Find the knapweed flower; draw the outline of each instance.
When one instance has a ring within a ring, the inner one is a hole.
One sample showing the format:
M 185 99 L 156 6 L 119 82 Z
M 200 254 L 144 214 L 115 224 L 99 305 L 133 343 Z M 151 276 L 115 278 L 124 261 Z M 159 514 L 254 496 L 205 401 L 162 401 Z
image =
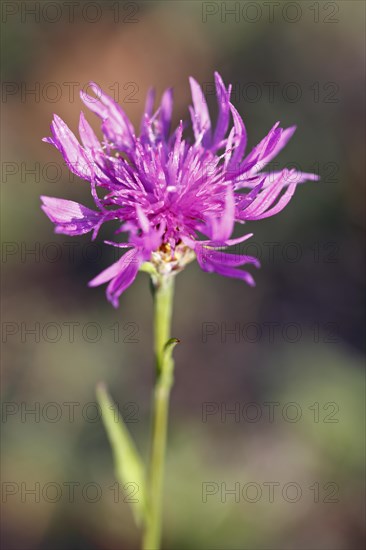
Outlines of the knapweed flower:
M 156 276 L 154 280 L 177 273 L 189 262 L 196 258 L 201 268 L 205 271 L 242 279 L 250 285 L 254 285 L 252 274 L 238 268 L 245 265 L 259 266 L 259 260 L 249 255 L 231 254 L 223 251 L 226 247 L 240 243 L 252 236 L 250 233 L 236 239 L 231 238 L 235 222 L 241 223 L 266 218 L 280 212 L 290 200 L 298 183 L 319 178 L 315 175 L 286 169 L 279 172 L 262 172 L 264 168 L 288 142 L 295 130 L 295 126 L 285 129 L 280 128 L 278 121 L 262 141 L 246 156 L 247 134 L 242 118 L 230 100 L 231 86 L 226 88 L 220 76 L 216 72 L 215 82 L 218 105 L 218 119 L 213 128 L 205 98 L 198 83 L 190 78 L 193 105 L 190 109 L 193 136 L 191 140 L 184 136 L 187 127 L 182 123 L 171 133 L 173 97 L 171 88 L 164 92 L 159 107 L 154 111 L 155 93 L 149 90 L 138 136 L 123 109 L 117 104 L 94 83 L 89 84 L 96 97 L 81 92 L 81 98 L 85 105 L 102 120 L 103 139 L 101 143 L 81 112 L 79 130 L 82 145 L 65 123 L 56 114 L 51 125 L 52 137 L 43 139 L 60 151 L 70 170 L 78 176 L 89 181 L 96 211 L 73 201 L 42 196 L 43 210 L 55 225 L 55 232 L 74 236 L 91 232 L 94 240 L 102 224 L 114 220 L 120 222 L 116 234 L 127 231 L 128 243 L 106 242 L 115 246 L 130 249 L 115 263 L 94 278 L 88 285 L 97 286 L 108 282 L 107 297 L 116 308 L 121 294 L 134 280 L 141 266 L 148 266 Z

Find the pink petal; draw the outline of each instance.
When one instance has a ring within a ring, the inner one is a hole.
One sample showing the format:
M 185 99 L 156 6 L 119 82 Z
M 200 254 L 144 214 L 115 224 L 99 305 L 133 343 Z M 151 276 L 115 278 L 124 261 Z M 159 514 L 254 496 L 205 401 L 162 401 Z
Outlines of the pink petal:
M 98 275 L 88 283 L 88 286 L 95 287 L 105 283 L 116 277 L 118 275 L 126 270 L 129 265 L 133 265 L 138 266 L 137 256 L 137 252 L 135 248 L 127 252 L 116 262 L 107 268 Z
M 193 111 L 191 111 L 193 126 L 196 140 L 200 138 L 201 133 L 203 133 L 203 145 L 207 147 L 209 145 L 211 133 L 211 122 L 207 105 L 203 92 L 200 86 L 194 78 L 190 77 L 189 79 L 191 90 L 193 105 Z

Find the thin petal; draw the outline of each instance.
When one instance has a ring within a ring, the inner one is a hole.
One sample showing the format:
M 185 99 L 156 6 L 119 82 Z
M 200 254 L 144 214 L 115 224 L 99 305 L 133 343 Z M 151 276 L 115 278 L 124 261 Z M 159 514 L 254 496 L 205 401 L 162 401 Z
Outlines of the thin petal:
M 203 134 L 202 143 L 204 147 L 209 147 L 211 138 L 211 122 L 207 105 L 203 92 L 200 86 L 194 78 L 190 76 L 189 80 L 191 89 L 193 105 L 193 110 L 191 110 L 192 122 L 196 140 L 200 138 L 202 132 Z
M 266 155 L 263 159 L 261 163 L 261 169 L 279 154 L 279 153 L 287 144 L 295 132 L 297 127 L 295 125 L 282 131 L 278 140 L 272 149 Z
M 279 121 L 273 127 L 268 134 L 251 152 L 243 161 L 243 165 L 247 166 L 250 163 L 254 161 L 255 165 L 251 168 L 251 172 L 258 172 L 264 168 L 271 160 L 277 156 L 280 151 L 284 148 L 296 130 L 296 126 L 293 126 L 286 129 L 279 128 Z
M 280 173 L 274 182 L 271 176 L 271 185 L 263 186 L 265 187 L 257 196 L 254 201 L 240 213 L 237 212 L 237 216 L 242 220 L 254 220 L 269 216 L 263 214 L 271 208 L 283 189 L 287 186 L 287 179 L 292 173 L 286 169 Z M 290 185 L 283 198 L 279 202 L 281 206 L 280 210 L 288 203 L 295 190 L 297 183 L 295 182 Z
M 127 252 L 116 262 L 107 268 L 89 282 L 87 286 L 94 287 L 99 286 L 109 281 L 115 277 L 126 269 L 130 263 L 136 263 L 136 248 Z
M 152 88 L 150 88 L 147 93 L 146 100 L 145 104 L 144 115 L 146 115 L 150 118 L 152 115 L 154 107 L 155 97 L 155 90 Z
M 260 141 L 258 145 L 254 147 L 247 157 L 243 160 L 243 165 L 246 166 L 250 164 L 259 162 L 265 155 L 267 151 L 268 155 L 271 151 L 270 146 L 274 144 L 278 138 L 278 130 L 279 122 L 277 122 L 271 129 L 267 135 Z
M 294 183 L 289 185 L 286 191 L 275 206 L 272 208 L 261 214 L 260 216 L 256 217 L 256 219 L 263 219 L 274 215 L 278 213 L 284 209 L 291 199 L 295 191 L 297 185 L 298 184 Z
M 235 107 L 230 103 L 230 107 L 232 114 L 234 122 L 235 133 L 234 138 L 235 149 L 229 163 L 229 169 L 233 166 L 235 167 L 241 161 L 245 151 L 247 143 L 247 134 L 244 123 L 241 117 Z
M 251 204 L 253 203 L 259 193 L 263 188 L 265 180 L 265 176 L 250 192 L 244 195 L 238 194 L 235 195 L 236 201 L 236 212 L 240 219 L 240 213 L 245 209 Z
M 218 105 L 219 113 L 212 144 L 212 147 L 216 147 L 222 140 L 225 137 L 228 127 L 230 112 L 230 108 L 229 104 L 230 100 L 230 86 L 227 91 L 219 73 L 215 72 L 215 79 L 216 93 Z
M 52 197 L 42 196 L 42 209 L 51 221 L 56 224 L 55 229 L 56 233 L 61 233 L 71 235 L 82 235 L 96 228 L 100 222 L 101 218 L 101 214 L 90 209 L 76 202 Z
M 136 261 L 132 261 L 113 279 L 112 279 L 107 288 L 106 294 L 108 299 L 116 309 L 119 305 L 119 298 L 124 291 L 132 284 L 136 277 L 142 262 L 138 262 L 136 257 Z
M 73 133 L 62 119 L 55 114 L 51 126 L 53 138 L 48 138 L 48 142 L 53 144 L 62 154 L 70 170 L 83 179 L 91 179 L 93 173 L 92 166 L 84 150 Z
M 241 279 L 251 286 L 255 286 L 255 282 L 252 276 L 248 272 L 241 270 L 225 265 L 218 263 L 213 262 L 203 256 L 197 255 L 197 260 L 200 266 L 204 271 L 209 272 L 214 272 L 224 276 Z M 260 263 L 256 264 L 252 260 L 252 263 L 258 267 Z M 255 260 L 255 258 L 252 259 Z
M 98 152 L 102 153 L 103 151 L 102 147 L 99 141 L 90 125 L 86 119 L 83 112 L 80 113 L 79 129 L 79 133 L 83 144 L 85 148 L 90 150 L 93 152 Z
M 87 107 L 101 118 L 103 122 L 102 129 L 107 138 L 117 147 L 121 150 L 129 150 L 133 148 L 134 142 L 134 134 L 133 127 L 127 116 L 123 110 L 109 95 L 105 94 L 97 84 L 91 82 L 89 85 L 93 90 L 97 97 L 94 98 L 83 91 L 81 93 L 81 98 Z
M 243 270 L 227 267 L 215 265 L 213 271 L 221 275 L 232 278 L 238 278 L 245 281 L 247 284 L 253 287 L 255 286 L 255 282 L 251 274 Z
M 270 173 L 266 172 L 262 172 L 251 177 L 247 177 L 239 178 L 235 183 L 235 189 L 237 190 L 247 188 L 252 189 L 258 185 L 263 180 L 263 188 L 266 188 L 271 185 L 278 177 L 282 172 L 275 171 Z M 320 176 L 316 174 L 292 170 L 286 178 L 286 184 L 295 183 L 299 184 L 308 181 L 320 181 Z
M 170 88 L 165 91 L 162 97 L 161 103 L 161 107 L 159 116 L 161 124 L 162 132 L 162 136 L 166 139 L 168 139 L 171 123 L 173 107 L 173 90 Z
M 248 264 L 251 264 L 258 268 L 260 267 L 260 263 L 258 259 L 252 256 L 238 254 L 228 253 L 221 250 L 213 250 L 206 247 L 202 247 L 200 254 L 196 254 L 202 258 L 202 263 L 206 261 L 211 263 L 215 265 L 221 265 L 224 267 L 237 267 Z
M 136 213 L 139 224 L 141 228 L 144 233 L 148 233 L 150 229 L 150 223 L 142 208 L 139 204 L 136 204 Z
M 211 236 L 212 240 L 219 241 L 224 241 L 228 239 L 232 234 L 235 222 L 235 205 L 234 194 L 231 186 L 228 186 L 225 198 L 225 203 L 223 212 L 220 218 L 211 218 L 211 229 L 212 227 Z
M 232 239 L 228 239 L 224 241 L 205 240 L 199 241 L 195 241 L 195 240 L 185 236 L 182 236 L 182 241 L 188 246 L 194 250 L 200 246 L 206 246 L 212 248 L 219 248 L 237 245 L 252 237 L 254 233 L 249 233 L 237 238 Z

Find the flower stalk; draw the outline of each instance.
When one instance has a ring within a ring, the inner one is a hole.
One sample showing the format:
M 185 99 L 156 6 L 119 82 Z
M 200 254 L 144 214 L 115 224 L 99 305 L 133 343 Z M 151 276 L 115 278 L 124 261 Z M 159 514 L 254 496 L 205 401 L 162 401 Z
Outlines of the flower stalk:
M 165 352 L 165 347 L 170 337 L 171 324 L 173 304 L 174 284 L 175 277 L 171 275 L 159 277 L 161 278 L 153 288 L 154 302 L 154 348 L 156 363 L 156 370 L 157 382 L 159 379 L 159 375 L 163 374 L 164 366 L 163 364 Z
M 172 356 L 172 351 L 178 340 L 170 337 L 174 287 L 174 276 L 168 276 L 161 279 L 154 289 L 154 331 L 156 366 L 156 377 L 153 398 L 153 422 L 150 463 L 149 467 L 147 491 L 148 512 L 145 524 L 143 539 L 143 550 L 159 550 L 161 541 L 163 497 L 163 487 L 168 420 L 170 393 L 173 382 L 173 376 L 174 362 Z

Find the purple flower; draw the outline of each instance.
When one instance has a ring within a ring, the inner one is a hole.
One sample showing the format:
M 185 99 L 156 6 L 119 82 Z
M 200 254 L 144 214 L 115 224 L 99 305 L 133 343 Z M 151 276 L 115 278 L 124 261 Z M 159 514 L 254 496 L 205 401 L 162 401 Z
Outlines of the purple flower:
M 64 122 L 56 114 L 51 125 L 52 137 L 43 139 L 58 149 L 72 172 L 91 183 L 91 191 L 96 207 L 95 211 L 73 201 L 42 196 L 44 212 L 56 226 L 56 232 L 71 235 L 79 235 L 91 232 L 94 240 L 102 224 L 115 219 L 121 224 L 115 233 L 128 232 L 128 243 L 107 242 L 117 247 L 130 248 L 118 261 L 94 278 L 88 285 L 97 286 L 108 282 L 107 297 L 117 308 L 119 296 L 134 280 L 140 268 L 148 265 L 156 279 L 179 272 L 186 264 L 196 258 L 201 268 L 205 271 L 242 279 L 252 286 L 255 282 L 249 273 L 238 268 L 249 263 L 259 268 L 259 261 L 252 256 L 228 254 L 221 249 L 242 242 L 253 235 L 248 234 L 236 239 L 231 238 L 235 222 L 243 223 L 268 217 L 280 212 L 290 200 L 298 184 L 308 180 L 317 180 L 318 176 L 293 170 L 266 173 L 262 171 L 287 143 L 295 131 L 295 126 L 283 130 L 277 122 L 265 138 L 246 156 L 247 133 L 240 115 L 230 101 L 231 85 L 227 89 L 217 72 L 215 78 L 218 107 L 218 121 L 213 128 L 206 102 L 200 87 L 194 79 L 190 79 L 193 104 L 190 110 L 194 138 L 191 143 L 183 134 L 185 127 L 182 123 L 171 133 L 173 98 L 171 88 L 164 92 L 158 109 L 154 112 L 155 93 L 149 90 L 138 136 L 123 110 L 95 84 L 91 84 L 96 98 L 81 92 L 81 99 L 102 121 L 103 142 L 99 140 L 81 112 L 79 130 L 82 145 Z

